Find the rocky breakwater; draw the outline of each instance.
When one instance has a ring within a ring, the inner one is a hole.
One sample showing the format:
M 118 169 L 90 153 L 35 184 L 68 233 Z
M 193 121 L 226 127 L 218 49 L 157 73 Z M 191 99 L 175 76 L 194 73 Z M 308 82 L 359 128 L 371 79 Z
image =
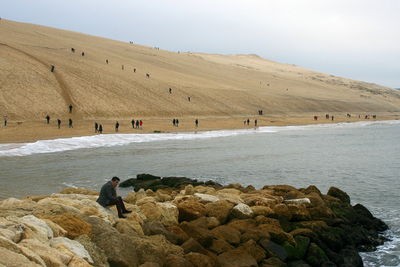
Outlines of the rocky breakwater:
M 325 195 L 313 186 L 301 189 L 284 185 L 266 186 L 259 190 L 237 184 L 227 186 L 180 184 L 178 188 L 144 189 L 129 193 L 124 200 L 128 208 L 133 211 L 126 219 L 117 219 L 115 208 L 105 209 L 95 202 L 98 193 L 78 188 L 68 188 L 57 194 L 19 199 L 12 198 L 0 201 L 0 266 L 179 266 L 360 266 L 364 265 L 357 251 L 372 250 L 383 241 L 378 234 L 388 228 L 382 221 L 373 217 L 367 209 L 359 204 L 351 207 L 349 195 L 333 186 Z

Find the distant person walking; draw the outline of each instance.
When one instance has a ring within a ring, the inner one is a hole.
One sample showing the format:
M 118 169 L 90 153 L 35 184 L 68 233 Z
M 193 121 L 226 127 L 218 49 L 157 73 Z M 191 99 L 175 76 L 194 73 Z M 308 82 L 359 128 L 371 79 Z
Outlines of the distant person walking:
M 256 128 L 257 126 L 257 120 L 256 118 L 254 122 L 255 126 Z
M 251 120 L 247 119 L 247 125 L 249 125 L 250 121 Z
M 69 106 L 69 113 L 73 113 L 72 112 L 73 107 L 71 103 Z
M 195 121 L 195 127 L 197 128 L 199 123 L 197 118 Z
M 169 94 L 172 94 L 172 88 L 169 88 Z
M 99 132 L 98 131 L 98 124 L 96 121 L 94 125 L 95 129 L 95 133 Z
M 4 126 L 6 127 L 7 126 L 8 116 L 6 115 L 3 116 L 4 122 Z
M 117 177 L 113 177 L 113 178 L 102 186 L 100 192 L 98 199 L 96 200 L 101 206 L 105 207 L 113 205 L 117 205 L 116 206 L 118 213 L 118 217 L 121 218 L 126 218 L 126 216 L 122 214 L 124 214 L 131 213 L 132 211 L 126 209 L 126 208 L 121 197 L 116 195 L 116 188 L 119 183 L 120 179 Z
M 57 119 L 58 130 L 59 129 L 60 129 L 61 124 L 61 120 L 59 119 Z
M 69 128 L 73 128 L 73 122 L 71 118 L 69 118 Z
M 119 123 L 117 120 L 115 126 L 115 131 L 118 132 L 119 127 Z
M 135 120 L 133 119 L 131 120 L 132 128 L 135 128 Z
M 173 126 L 176 126 L 176 122 L 175 117 L 172 121 Z
M 142 119 L 141 121 L 140 119 L 139 126 L 140 124 L 140 129 L 142 129 L 143 123 Z
M 102 134 L 103 128 L 102 124 L 100 124 L 99 127 L 98 131 L 101 135 Z
M 135 128 L 139 128 L 139 120 L 136 120 L 135 126 L 137 127 Z
M 176 119 L 176 126 L 179 127 L 179 121 L 180 120 Z
M 49 115 L 45 115 L 47 116 L 45 117 L 47 122 L 48 125 L 50 121 L 50 116 Z

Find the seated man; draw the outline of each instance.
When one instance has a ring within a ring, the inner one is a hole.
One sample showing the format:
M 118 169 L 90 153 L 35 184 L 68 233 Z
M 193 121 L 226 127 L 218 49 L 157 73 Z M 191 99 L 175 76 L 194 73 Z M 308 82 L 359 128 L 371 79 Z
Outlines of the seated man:
M 116 189 L 115 189 L 118 184 L 120 180 L 118 177 L 113 177 L 113 178 L 102 186 L 101 189 L 99 197 L 96 201 L 101 205 L 104 207 L 110 206 L 112 205 L 116 205 L 118 213 L 118 217 L 121 218 L 125 218 L 127 217 L 122 214 L 127 213 L 131 213 L 131 211 L 127 210 L 125 206 L 121 197 L 117 197 L 116 193 Z

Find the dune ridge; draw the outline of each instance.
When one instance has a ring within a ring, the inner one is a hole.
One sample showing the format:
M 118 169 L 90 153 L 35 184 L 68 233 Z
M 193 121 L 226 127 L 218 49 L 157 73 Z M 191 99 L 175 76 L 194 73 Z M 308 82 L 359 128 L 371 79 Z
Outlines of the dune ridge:
M 316 72 L 294 65 L 277 63 L 254 55 L 224 55 L 184 52 L 175 52 L 58 29 L 2 19 L 0 23 L 0 114 L 7 116 L 9 121 L 18 124 L 23 123 L 34 132 L 41 127 L 45 116 L 49 113 L 53 124 L 56 117 L 65 122 L 70 118 L 89 129 L 95 120 L 110 120 L 112 125 L 116 120 L 127 120 L 132 118 L 164 120 L 175 118 L 187 119 L 192 123 L 192 118 L 197 118 L 230 120 L 237 119 L 234 124 L 249 116 L 254 120 L 258 115 L 260 123 L 268 123 L 256 113 L 263 109 L 263 115 L 285 118 L 290 117 L 309 117 L 315 114 L 336 113 L 398 115 L 400 108 L 400 91 L 373 84 Z M 36 136 L 12 138 L 18 130 L 10 130 L 4 140 L 33 140 L 47 137 L 45 133 L 41 133 Z M 156 124 L 151 130 L 168 130 L 165 125 Z M 62 133 L 54 136 L 76 136 L 84 133 Z M 67 113 L 69 104 L 74 106 L 72 114 Z M 222 125 L 216 128 L 235 128 Z M 55 72 L 50 72 L 53 65 Z M 34 122 L 41 122 L 36 127 Z

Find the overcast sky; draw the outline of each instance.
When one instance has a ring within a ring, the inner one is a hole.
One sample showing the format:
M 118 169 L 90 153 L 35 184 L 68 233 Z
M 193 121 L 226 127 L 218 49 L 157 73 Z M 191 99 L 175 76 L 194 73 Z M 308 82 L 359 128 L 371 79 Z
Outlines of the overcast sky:
M 55 27 L 125 41 L 132 41 L 136 43 L 174 51 L 188 51 L 227 54 L 255 54 L 277 62 L 294 64 L 325 73 L 371 82 L 391 87 L 400 87 L 400 0 L 394 0 L 167 0 L 0 0 L 0 16 L 7 19 Z

